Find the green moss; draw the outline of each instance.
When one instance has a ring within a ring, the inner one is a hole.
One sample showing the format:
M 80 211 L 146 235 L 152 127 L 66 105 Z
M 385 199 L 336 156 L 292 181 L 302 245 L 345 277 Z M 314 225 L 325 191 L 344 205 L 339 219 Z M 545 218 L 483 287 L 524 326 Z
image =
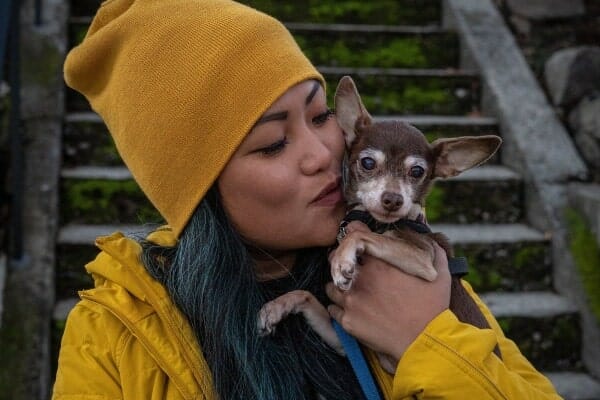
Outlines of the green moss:
M 62 210 L 64 220 L 69 221 L 76 219 L 82 219 L 89 223 L 108 223 L 112 222 L 133 223 L 160 222 L 161 218 L 158 212 L 154 209 L 133 180 L 118 181 L 104 180 L 71 180 L 64 181 L 62 195 L 64 199 Z
M 582 366 L 580 357 L 581 347 L 581 333 L 579 321 L 576 314 L 566 314 L 552 317 L 501 317 L 497 318 L 507 337 L 516 342 L 520 350 L 535 367 L 541 370 L 549 370 L 574 371 L 581 370 Z
M 434 222 L 438 221 L 443 212 L 443 208 L 445 203 L 445 194 L 443 189 L 434 185 L 427 197 L 426 202 L 426 214 L 428 222 Z
M 583 217 L 576 211 L 572 209 L 567 209 L 566 214 L 569 230 L 569 247 L 575 261 L 591 309 L 597 320 L 600 322 L 600 249 L 597 243 L 594 235 L 587 226 Z
M 295 38 L 309 59 L 318 64 L 325 64 L 349 67 L 371 67 L 390 68 L 394 67 L 417 68 L 423 68 L 427 66 L 428 61 L 422 50 L 420 40 L 413 38 L 397 38 L 387 41 L 380 46 L 368 45 L 361 43 L 351 43 L 345 38 L 326 40 L 320 37 L 312 37 L 296 34 Z
M 541 247 L 523 247 L 517 251 L 514 257 L 514 269 L 521 270 L 533 265 L 544 257 L 544 249 Z
M 485 244 L 466 244 L 454 243 L 455 256 L 466 256 L 469 262 L 469 274 L 464 278 L 470 282 L 476 291 L 484 292 L 493 291 L 505 291 L 509 292 L 520 291 L 537 291 L 550 289 L 552 281 L 550 249 L 547 243 L 507 243 Z M 533 248 L 523 252 L 540 255 L 527 260 L 529 264 L 523 263 L 521 268 L 515 268 L 515 256 L 524 248 Z
M 466 274 L 463 279 L 470 283 L 472 287 L 476 290 L 477 290 L 483 285 L 484 279 L 484 278 L 477 268 L 469 268 L 467 276 Z
M 71 45 L 74 46 L 80 44 L 84 39 L 87 34 L 87 33 L 89 26 L 85 25 L 75 25 L 71 28 L 70 37 Z
M 245 0 L 243 2 L 287 22 L 297 21 L 327 23 L 341 22 L 348 23 L 392 24 L 396 25 L 407 24 L 415 25 L 431 23 L 439 21 L 441 12 L 439 0 L 421 0 L 417 1 L 409 0 L 402 1 L 396 0 L 380 0 L 372 2 L 368 2 L 357 0 L 314 0 L 302 1 L 262 0 Z
M 122 192 L 126 194 L 133 194 L 139 191 L 138 185 L 131 181 L 119 181 L 97 180 L 87 180 L 74 182 L 65 185 L 66 189 L 65 194 L 70 201 L 71 205 L 81 211 L 104 210 L 110 205 L 112 196 L 118 192 Z

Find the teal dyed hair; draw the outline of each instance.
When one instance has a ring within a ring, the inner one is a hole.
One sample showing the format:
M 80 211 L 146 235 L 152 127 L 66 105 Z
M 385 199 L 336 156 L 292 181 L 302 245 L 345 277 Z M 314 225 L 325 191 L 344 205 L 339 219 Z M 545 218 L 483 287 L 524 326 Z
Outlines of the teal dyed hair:
M 262 305 L 277 295 L 255 279 L 254 264 L 241 238 L 230 224 L 221 206 L 216 188 L 212 188 L 198 207 L 182 234 L 176 247 L 163 247 L 142 241 L 142 260 L 151 274 L 165 285 L 173 300 L 188 319 L 201 345 L 203 353 L 211 370 L 216 391 L 222 399 L 250 399 L 271 400 L 292 399 L 316 399 L 316 392 L 328 399 L 361 399 L 362 395 L 348 362 L 323 343 L 300 317 L 291 316 L 278 325 L 276 335 L 260 338 L 257 328 L 257 316 Z M 330 275 L 325 248 L 305 249 L 299 253 L 293 274 L 294 289 L 309 290 L 325 303 L 324 285 Z

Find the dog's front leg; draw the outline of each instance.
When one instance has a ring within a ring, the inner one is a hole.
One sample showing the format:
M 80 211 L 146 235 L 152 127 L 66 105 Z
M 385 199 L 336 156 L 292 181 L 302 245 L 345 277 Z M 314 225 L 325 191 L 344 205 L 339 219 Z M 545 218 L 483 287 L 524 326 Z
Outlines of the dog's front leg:
M 345 355 L 342 345 L 331 323 L 331 319 L 329 314 L 323 305 L 316 299 L 312 293 L 302 290 L 294 290 L 283 295 L 265 304 L 260 311 L 258 323 L 259 331 L 260 335 L 266 335 L 274 333 L 277 324 L 286 317 L 291 314 L 302 314 L 309 326 L 330 346 L 341 355 Z
M 437 272 L 433 266 L 434 250 L 431 240 L 410 231 L 400 232 L 391 231 L 383 234 L 360 231 L 353 231 L 345 237 L 330 258 L 332 278 L 336 286 L 343 290 L 350 290 L 357 273 L 358 257 L 364 253 L 371 255 L 397 267 L 407 273 L 432 281 L 437 277 Z

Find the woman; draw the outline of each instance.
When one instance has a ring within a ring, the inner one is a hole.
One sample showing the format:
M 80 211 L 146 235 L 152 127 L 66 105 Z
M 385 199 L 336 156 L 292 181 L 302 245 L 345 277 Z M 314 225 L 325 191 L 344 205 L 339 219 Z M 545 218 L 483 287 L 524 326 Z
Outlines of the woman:
M 519 398 L 558 399 L 549 381 L 535 370 L 504 335 L 486 308 L 477 300 L 494 329 L 482 330 L 460 323 L 448 309 L 450 281 L 444 254 L 439 248 L 435 265 L 441 275 L 430 284 L 368 257 L 353 288 L 344 294 L 328 283 L 327 247 L 333 244 L 344 209 L 340 185 L 341 160 L 344 149 L 342 133 L 326 104 L 323 80 L 279 22 L 250 8 L 225 0 L 108 0 L 102 5 L 83 43 L 69 54 L 64 68 L 67 84 L 85 94 L 94 109 L 103 117 L 122 157 L 138 183 L 169 224 L 140 241 L 118 234 L 96 239 L 102 253 L 86 267 L 95 279 L 95 288 L 81 293 L 82 300 L 70 314 L 63 338 L 53 399 L 362 399 L 361 391 L 347 360 L 328 347 L 297 316 L 283 320 L 274 336 L 258 336 L 257 315 L 263 303 L 291 289 L 309 290 L 330 307 L 333 317 L 369 349 L 388 354 L 398 365 L 395 377 L 385 373 L 368 351 L 373 373 L 385 398 Z M 497 343 L 504 359 L 492 354 Z

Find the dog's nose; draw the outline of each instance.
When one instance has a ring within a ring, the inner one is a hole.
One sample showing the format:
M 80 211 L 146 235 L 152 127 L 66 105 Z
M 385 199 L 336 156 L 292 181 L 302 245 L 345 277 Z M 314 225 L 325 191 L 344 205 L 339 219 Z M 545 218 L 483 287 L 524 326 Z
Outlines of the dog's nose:
M 381 199 L 384 208 L 388 211 L 396 211 L 402 206 L 403 202 L 403 198 L 400 194 L 392 192 L 384 192 Z

